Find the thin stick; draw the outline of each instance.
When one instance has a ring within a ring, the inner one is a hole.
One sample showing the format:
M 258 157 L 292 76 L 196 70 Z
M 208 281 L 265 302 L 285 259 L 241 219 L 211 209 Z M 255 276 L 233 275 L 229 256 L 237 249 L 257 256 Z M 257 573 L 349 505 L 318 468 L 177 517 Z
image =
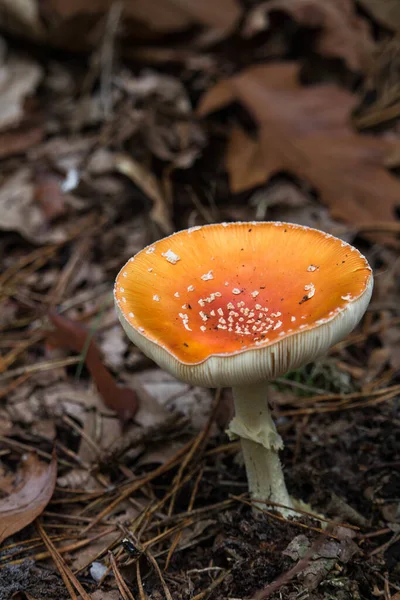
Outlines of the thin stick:
M 95 517 L 91 524 L 87 526 L 81 535 L 85 535 L 89 530 L 106 517 L 122 502 L 126 499 L 133 493 L 160 475 L 161 475 L 173 468 L 187 452 L 191 444 L 191 442 L 181 448 L 168 462 L 154 470 L 145 477 L 138 480 L 128 485 L 126 489 L 104 509 Z
M 114 575 L 118 588 L 123 600 L 135 600 L 128 587 L 119 570 L 114 556 L 112 552 L 109 552 L 109 556 L 110 562 Z
M 91 597 L 86 592 L 54 545 L 50 539 L 39 521 L 36 521 L 36 525 L 38 532 L 52 557 L 69 592 L 72 600 L 78 600 L 76 595 L 73 590 L 72 585 L 74 586 L 76 590 L 81 596 L 83 600 L 91 600 Z
M 228 570 L 220 575 L 219 577 L 212 582 L 208 588 L 204 590 L 192 598 L 192 600 L 201 600 L 206 596 L 212 592 L 215 588 L 221 584 L 230 572 L 230 570 Z
M 28 365 L 11 370 L 4 373 L 0 374 L 0 381 L 9 379 L 30 373 L 45 371 L 55 369 L 66 366 L 74 365 L 79 363 L 81 359 L 80 356 L 75 356 L 62 359 L 58 359 L 51 361 L 45 361 L 39 362 L 33 365 Z
M 263 600 L 269 597 L 281 587 L 290 581 L 307 567 L 312 557 L 318 550 L 324 541 L 324 537 L 322 534 L 312 545 L 303 557 L 292 568 L 266 587 L 255 595 L 252 600 Z

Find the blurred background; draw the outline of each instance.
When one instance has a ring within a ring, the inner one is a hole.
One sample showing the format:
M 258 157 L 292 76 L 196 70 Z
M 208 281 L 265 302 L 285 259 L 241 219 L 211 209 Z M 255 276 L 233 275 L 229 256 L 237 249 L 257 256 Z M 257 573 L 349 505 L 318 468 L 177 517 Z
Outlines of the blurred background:
M 288 569 L 292 562 L 281 553 L 300 531 L 269 516 L 258 531 L 247 507 L 231 496 L 246 493 L 244 470 L 234 446 L 228 448 L 224 429 L 232 414 L 231 393 L 190 387 L 165 374 L 131 345 L 117 322 L 111 289 L 119 268 L 144 245 L 180 229 L 212 222 L 246 220 L 281 220 L 317 227 L 357 246 L 371 262 L 376 282 L 373 299 L 361 326 L 326 357 L 276 382 L 272 395 L 277 421 L 286 444 L 283 458 L 290 490 L 329 516 L 374 534 L 361 570 L 359 548 L 342 559 L 343 588 L 334 587 L 332 565 L 300 586 L 305 599 L 400 598 L 399 480 L 400 249 L 400 4 L 392 0 L 0 0 L 0 496 L 15 504 L 13 516 L 0 504 L 0 525 L 7 520 L 5 555 L 0 546 L 0 599 L 72 597 L 64 577 L 82 598 L 159 598 L 227 600 L 249 597 Z M 222 503 L 216 520 L 180 522 L 182 534 L 156 538 L 164 518 Z M 127 530 L 155 552 L 166 581 L 148 564 L 141 566 L 146 588 L 128 566 L 142 563 L 122 542 Z M 15 496 L 25 483 L 34 495 L 33 481 L 49 493 L 30 498 L 31 512 Z M 187 443 L 194 453 L 176 481 L 177 454 Z M 148 475 L 151 481 L 130 497 L 122 495 L 134 479 Z M 277 540 L 275 547 L 261 541 L 262 530 Z M 295 588 L 286 582 L 285 597 L 296 599 Z M 58 479 L 54 467 L 53 448 L 58 460 Z M 16 567 L 27 558 L 30 567 Z M 44 572 L 51 582 L 43 588 Z

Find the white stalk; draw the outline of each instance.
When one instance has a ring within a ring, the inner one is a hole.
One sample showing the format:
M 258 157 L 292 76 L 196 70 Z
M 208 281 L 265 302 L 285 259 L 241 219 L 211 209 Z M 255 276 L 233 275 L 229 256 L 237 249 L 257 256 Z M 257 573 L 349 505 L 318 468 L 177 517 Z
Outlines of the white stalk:
M 256 504 L 261 508 L 266 508 L 270 502 L 282 504 L 289 507 L 293 505 L 285 485 L 284 476 L 277 451 L 283 447 L 283 443 L 272 419 L 268 403 L 268 383 L 263 383 L 244 386 L 235 386 L 233 390 L 236 414 L 229 427 L 229 434 L 240 437 L 246 469 L 251 498 L 265 500 L 265 504 Z M 275 509 L 286 517 L 294 512 L 279 508 Z

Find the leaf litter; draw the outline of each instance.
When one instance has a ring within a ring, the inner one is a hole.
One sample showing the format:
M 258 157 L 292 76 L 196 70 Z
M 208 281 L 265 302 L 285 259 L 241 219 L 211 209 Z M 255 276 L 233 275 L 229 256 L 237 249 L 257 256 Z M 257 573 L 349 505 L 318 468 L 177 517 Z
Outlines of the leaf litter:
M 355 96 L 334 85 L 323 85 L 304 87 L 299 84 L 299 69 L 297 64 L 284 63 L 280 64 L 253 67 L 229 80 L 220 82 L 203 97 L 198 112 L 203 115 L 216 110 L 237 99 L 243 103 L 260 126 L 259 136 L 254 141 L 239 125 L 234 128 L 227 152 L 226 163 L 232 190 L 238 192 L 260 185 L 279 172 L 285 171 L 305 179 L 320 191 L 321 201 L 327 204 L 333 216 L 351 223 L 361 225 L 375 220 L 392 221 L 399 206 L 400 185 L 396 178 L 390 175 L 384 167 L 384 160 L 390 151 L 390 142 L 370 136 L 361 136 L 352 130 L 350 122 L 351 112 L 357 101 Z M 386 193 L 382 199 L 383 188 Z
M 34 521 L 36 517 L 40 515 L 50 500 L 53 494 L 56 480 L 57 470 L 57 462 L 55 456 L 49 465 L 40 460 L 33 454 L 24 457 L 20 471 L 16 478 L 17 482 L 13 490 L 9 490 L 5 497 L 0 500 L 0 543 L 13 534 L 21 530 Z
M 400 583 L 397 565 L 399 506 L 398 382 L 399 328 L 399 189 L 396 156 L 398 103 L 395 26 L 384 29 L 370 2 L 301 0 L 207 3 L 154 0 L 150 3 L 28 1 L 23 3 L 0 2 L 7 48 L 2 55 L 0 156 L 0 229 L 0 480 L 2 499 L 16 510 L 0 549 L 0 598 L 45 598 L 173 598 L 178 600 L 280 598 L 322 600 L 377 597 L 396 598 Z M 253 518 L 238 443 L 229 443 L 224 431 L 233 412 L 231 391 L 206 390 L 181 383 L 154 366 L 122 333 L 110 301 L 111 285 L 122 263 L 163 234 L 186 227 L 222 220 L 287 220 L 321 228 L 358 246 L 374 267 L 376 284 L 372 303 L 360 327 L 316 363 L 279 379 L 271 394 L 278 426 L 286 444 L 282 456 L 290 493 L 306 500 L 328 519 L 326 528 L 304 513 L 287 523 L 271 510 Z M 33 486 L 23 468 L 27 455 L 39 471 Z M 51 479 L 32 500 L 39 480 L 51 471 Z M 24 488 L 32 501 L 19 503 Z M 2 104 L 12 94 L 13 105 Z

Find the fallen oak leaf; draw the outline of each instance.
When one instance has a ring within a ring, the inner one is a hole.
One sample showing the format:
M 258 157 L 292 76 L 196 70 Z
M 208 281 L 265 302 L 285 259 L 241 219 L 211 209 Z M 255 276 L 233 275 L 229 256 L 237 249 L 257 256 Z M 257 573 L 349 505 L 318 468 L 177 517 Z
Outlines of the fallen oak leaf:
M 53 345 L 58 347 L 65 348 L 78 353 L 84 353 L 84 357 L 85 363 L 89 371 L 106 406 L 115 411 L 122 421 L 126 421 L 134 416 L 138 408 L 138 401 L 136 393 L 130 388 L 117 386 L 113 377 L 102 361 L 101 354 L 89 330 L 81 324 L 58 314 L 54 312 L 50 312 L 48 316 L 55 329 L 48 334 L 48 341 Z
M 368 21 L 357 14 L 353 0 L 302 0 L 272 0 L 256 5 L 247 16 L 243 32 L 246 37 L 256 34 L 260 30 L 268 28 L 270 13 L 277 11 L 289 14 L 296 21 L 303 26 L 319 30 L 319 34 L 316 40 L 316 50 L 324 56 L 342 58 L 350 69 L 357 71 L 362 71 L 369 67 L 372 60 L 374 45 L 370 32 L 370 27 Z
M 400 3 L 396 0 L 358 0 L 359 3 L 364 10 L 374 19 L 379 23 L 390 30 L 398 32 L 400 31 Z
M 292 173 L 309 182 L 318 190 L 322 202 L 330 208 L 333 217 L 341 219 L 357 226 L 369 221 L 384 220 L 393 222 L 400 197 L 400 182 L 384 168 L 384 161 L 391 149 L 390 141 L 358 134 L 350 126 L 350 114 L 357 102 L 357 97 L 335 85 L 317 85 L 302 87 L 298 80 L 299 66 L 294 63 L 279 63 L 267 66 L 263 65 L 250 68 L 229 79 L 220 82 L 203 96 L 197 112 L 202 116 L 220 108 L 237 99 L 247 108 L 259 126 L 259 135 L 254 141 L 242 130 L 234 130 L 226 158 L 226 164 L 230 179 L 230 185 L 233 192 L 240 192 L 268 180 L 277 173 L 284 171 Z
M 17 479 L 21 481 L 15 488 L 13 492 L 0 500 L 0 544 L 9 536 L 21 530 L 35 520 L 42 512 L 50 500 L 53 494 L 55 486 L 57 473 L 57 461 L 54 454 L 51 462 L 47 464 L 39 460 L 35 454 L 30 454 L 23 461 L 21 468 L 19 470 Z M 0 491 L 2 488 L 2 482 L 0 479 Z

